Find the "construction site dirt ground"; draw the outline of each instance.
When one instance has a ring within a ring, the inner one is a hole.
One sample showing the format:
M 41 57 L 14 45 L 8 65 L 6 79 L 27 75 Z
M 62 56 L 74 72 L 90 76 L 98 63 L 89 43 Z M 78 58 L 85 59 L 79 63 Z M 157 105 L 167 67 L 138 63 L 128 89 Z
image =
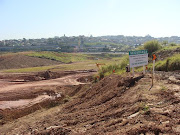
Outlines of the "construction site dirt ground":
M 144 134 L 149 135 L 153 134 L 158 135 L 176 135 L 180 134 L 180 84 L 178 79 L 174 80 L 169 78 L 170 76 L 164 79 L 164 75 L 156 74 L 154 81 L 154 85 L 151 89 L 151 74 L 141 75 L 143 74 L 136 74 L 133 78 L 131 74 L 115 75 L 115 74 L 104 78 L 96 83 L 85 83 L 86 77 L 84 79 L 81 74 L 70 75 L 73 81 L 79 79 L 82 83 L 75 81 L 75 83 L 70 80 L 67 84 L 67 77 L 63 83 L 62 78 L 46 80 L 42 80 L 34 82 L 28 82 L 24 85 L 27 87 L 18 87 L 13 91 L 19 99 L 22 99 L 21 94 L 17 92 L 21 90 L 22 95 L 27 95 L 27 99 L 32 99 L 28 95 L 35 94 L 33 98 L 38 98 L 37 93 L 43 93 L 51 95 L 56 94 L 57 99 L 54 101 L 60 101 L 55 105 L 53 101 L 51 105 L 48 105 L 52 102 L 49 99 L 37 104 L 30 106 L 26 106 L 26 108 L 12 109 L 14 108 L 1 109 L 0 116 L 2 125 L 0 127 L 0 133 L 9 135 L 16 134 L 25 134 L 23 135 L 34 134 L 38 135 L 53 134 L 61 135 L 68 134 L 73 135 L 90 134 L 94 135 L 98 134 L 117 135 L 115 134 L 123 135 L 127 134 L 132 135 Z M 5 100 L 3 93 L 5 89 L 0 91 L 1 101 Z M 15 100 L 10 93 L 7 100 Z M 11 86 L 17 86 L 13 84 L 7 89 L 7 93 L 11 91 Z M 29 87 L 29 83 L 34 83 L 34 87 Z M 58 85 L 62 80 L 62 85 L 58 87 Z M 58 93 L 62 94 L 59 98 L 57 97 Z M 1 89 L 6 88 L 8 87 L 3 85 Z M 90 73 L 85 75 L 89 77 Z M 11 116 L 13 112 L 15 116 Z M 49 93 L 48 91 L 54 91 Z M 4 121 L 5 117 L 7 121 Z M 7 119 L 9 115 L 9 120 Z
M 11 77 L 9 74 L 7 75 L 4 74 L 3 77 L 1 76 L 2 79 L 0 81 L 0 102 L 2 101 L 24 99 L 29 99 L 33 98 L 37 96 L 41 93 L 45 91 L 47 92 L 49 89 L 49 93 L 54 90 L 57 86 L 70 86 L 82 84 L 84 84 L 79 81 L 76 80 L 84 76 L 89 76 L 93 74 L 93 72 L 88 72 L 86 73 L 82 71 L 76 72 L 71 71 L 73 72 L 68 71 L 70 72 L 63 72 L 59 73 L 55 72 L 56 73 L 50 73 L 53 75 L 48 77 L 50 78 L 44 77 L 48 75 L 43 75 L 45 76 L 40 75 L 26 74 L 13 74 Z M 33 78 L 38 78 L 39 76 L 39 79 L 37 80 Z

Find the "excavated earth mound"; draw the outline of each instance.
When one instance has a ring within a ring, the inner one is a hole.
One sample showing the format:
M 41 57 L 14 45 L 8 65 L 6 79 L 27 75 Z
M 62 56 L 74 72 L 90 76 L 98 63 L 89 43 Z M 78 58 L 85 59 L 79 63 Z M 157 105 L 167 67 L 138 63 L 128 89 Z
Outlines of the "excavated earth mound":
M 61 64 L 61 62 L 59 62 L 51 60 L 40 58 L 27 56 L 25 55 L 17 54 L 19 55 L 0 56 L 0 69 L 10 69 L 19 68 L 34 67 L 42 66 L 55 65 Z
M 180 115 L 179 104 L 179 99 L 173 95 L 172 91 L 166 92 L 162 91 L 152 94 L 154 92 L 153 89 L 151 94 L 149 91 L 146 87 L 143 91 L 140 86 L 134 87 L 140 79 L 142 84 L 148 80 L 142 75 L 133 78 L 132 76 L 122 78 L 116 75 L 113 75 L 102 80 L 98 83 L 89 88 L 88 90 L 81 93 L 78 98 L 74 100 L 64 107 L 62 111 L 61 110 L 62 114 L 58 117 L 60 124 L 67 128 L 69 128 L 73 131 L 69 133 L 76 134 L 134 134 L 158 134 L 162 133 L 177 134 L 177 129 L 179 133 L 179 129 L 179 121 Z
M 86 85 L 79 90 L 71 100 L 62 107 L 58 107 L 50 111 L 50 114 L 39 113 L 38 115 L 31 115 L 25 119 L 36 117 L 36 120 L 32 121 L 28 120 L 28 124 L 23 118 L 18 124 L 18 122 L 10 128 L 5 127 L 3 133 L 12 134 L 10 133 L 23 134 L 34 134 L 39 135 L 52 134 L 62 135 L 60 134 L 83 135 L 91 134 L 94 135 L 98 134 L 119 135 L 133 135 L 146 134 L 148 135 L 153 134 L 157 135 L 162 134 L 167 134 L 178 135 L 180 132 L 180 101 L 179 94 L 180 90 L 178 85 L 167 84 L 165 88 L 158 84 L 163 80 L 156 80 L 154 86 L 149 90 L 151 82 L 150 76 L 146 75 L 146 76 L 140 74 L 133 77 L 129 75 L 125 77 L 116 75 L 112 75 L 103 79 L 97 83 L 90 85 Z M 19 124 L 24 125 L 19 127 Z

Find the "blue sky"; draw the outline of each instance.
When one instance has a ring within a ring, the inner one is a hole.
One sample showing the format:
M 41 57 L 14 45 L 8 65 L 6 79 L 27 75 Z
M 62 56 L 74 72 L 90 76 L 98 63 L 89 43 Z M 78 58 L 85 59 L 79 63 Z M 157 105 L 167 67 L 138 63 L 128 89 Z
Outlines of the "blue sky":
M 74 36 L 83 35 L 87 36 L 92 35 L 94 36 L 109 35 L 146 36 L 145 35 L 149 34 L 156 37 L 175 36 L 180 36 L 180 0 L 0 0 L 0 40 L 7 39 L 34 38 L 45 38 L 57 36 L 62 36 L 65 34 L 68 36 Z

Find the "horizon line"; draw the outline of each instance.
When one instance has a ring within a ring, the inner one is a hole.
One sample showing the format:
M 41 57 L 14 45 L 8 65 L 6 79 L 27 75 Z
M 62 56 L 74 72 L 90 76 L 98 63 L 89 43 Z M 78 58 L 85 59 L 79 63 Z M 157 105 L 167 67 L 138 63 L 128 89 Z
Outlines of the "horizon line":
M 113 36 L 118 36 L 133 37 L 147 37 L 147 36 L 155 38 L 165 38 L 176 37 L 180 37 L 180 36 L 172 35 L 174 36 L 163 36 L 159 37 L 155 36 L 150 36 L 152 35 L 148 34 L 144 36 L 130 35 L 132 36 L 128 35 L 121 35 L 123 34 L 117 35 L 108 35 L 94 36 L 91 34 L 87 36 L 88 35 L 81 35 L 83 34 L 76 36 L 78 35 L 70 36 L 66 36 L 66 34 L 63 35 L 65 36 L 57 36 L 57 35 L 52 37 L 48 37 L 34 38 L 26 38 L 26 37 L 20 38 L 14 38 L 4 39 L 0 39 L 0 41 L 11 40 L 20 40 L 25 38 L 25 39 L 45 39 L 59 37 L 59 38 L 64 37 L 79 37 L 80 36 L 89 37 L 93 36 L 91 37 L 98 37 Z

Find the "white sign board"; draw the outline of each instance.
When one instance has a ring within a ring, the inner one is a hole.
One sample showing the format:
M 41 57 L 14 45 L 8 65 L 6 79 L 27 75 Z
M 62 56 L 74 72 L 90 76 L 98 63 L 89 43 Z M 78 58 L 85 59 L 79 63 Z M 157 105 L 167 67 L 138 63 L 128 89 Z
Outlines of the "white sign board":
M 136 67 L 143 66 L 148 64 L 148 54 L 147 50 L 138 50 L 136 51 L 129 51 L 129 56 L 130 68 Z

